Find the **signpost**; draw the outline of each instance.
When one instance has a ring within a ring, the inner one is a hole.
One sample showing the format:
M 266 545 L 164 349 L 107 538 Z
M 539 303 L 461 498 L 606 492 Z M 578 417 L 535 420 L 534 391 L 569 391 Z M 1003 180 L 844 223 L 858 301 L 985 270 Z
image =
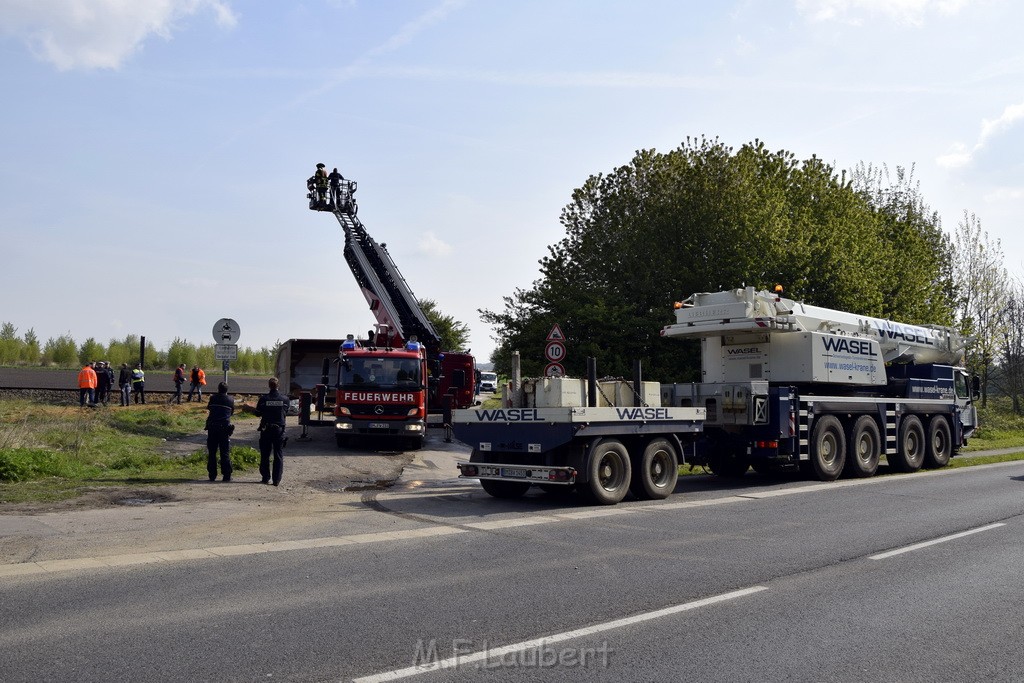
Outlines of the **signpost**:
M 545 358 L 549 361 L 545 368 L 544 375 L 547 377 L 562 377 L 566 374 L 564 367 L 561 363 L 564 359 L 566 355 L 566 350 L 563 342 L 565 338 L 558 324 L 555 324 L 546 339 L 547 343 L 545 349 Z
M 240 337 L 240 328 L 237 322 L 229 318 L 222 318 L 213 325 L 213 336 L 215 343 L 215 359 L 223 361 L 224 382 L 226 383 L 231 360 L 237 360 L 237 342 Z

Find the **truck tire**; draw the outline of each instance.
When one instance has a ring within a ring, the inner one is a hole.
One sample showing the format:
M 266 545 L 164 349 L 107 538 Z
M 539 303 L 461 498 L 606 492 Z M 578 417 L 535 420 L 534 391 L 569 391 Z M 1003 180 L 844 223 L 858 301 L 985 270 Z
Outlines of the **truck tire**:
M 675 449 L 667 439 L 657 438 L 647 443 L 642 453 L 631 453 L 632 468 L 630 490 L 639 499 L 664 499 L 674 491 L 678 478 L 678 458 Z
M 880 431 L 876 422 L 870 415 L 862 415 L 850 424 L 846 436 L 847 444 L 846 473 L 851 476 L 862 478 L 874 476 L 878 468 L 882 449 Z
M 811 469 L 815 477 L 821 481 L 833 481 L 839 477 L 843 470 L 846 458 L 846 441 L 841 422 L 834 415 L 826 415 L 817 419 L 814 424 L 810 452 Z
M 490 495 L 497 498 L 506 499 L 518 498 L 525 494 L 531 485 L 527 482 L 509 481 L 502 481 L 481 479 L 480 482 L 483 489 Z
M 622 443 L 615 439 L 604 439 L 597 442 L 590 450 L 587 467 L 587 482 L 580 487 L 581 492 L 593 503 L 603 505 L 614 505 L 621 501 L 629 490 L 631 479 L 631 464 L 627 449 Z
M 894 471 L 906 473 L 917 471 L 923 464 L 925 448 L 925 434 L 920 418 L 915 415 L 909 415 L 902 420 L 899 429 L 896 454 L 887 457 L 890 466 Z
M 924 456 L 924 466 L 930 468 L 941 468 L 948 464 L 952 455 L 952 439 L 950 426 L 948 421 L 943 415 L 934 415 L 928 423 L 928 436 Z

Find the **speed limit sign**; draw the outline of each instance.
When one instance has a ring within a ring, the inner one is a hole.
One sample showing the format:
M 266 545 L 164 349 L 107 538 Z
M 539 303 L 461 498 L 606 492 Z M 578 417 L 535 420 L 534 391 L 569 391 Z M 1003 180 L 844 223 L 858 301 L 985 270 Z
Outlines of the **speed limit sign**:
M 551 341 L 546 345 L 545 354 L 546 359 L 552 363 L 557 363 L 564 359 L 566 354 L 565 345 L 558 341 Z

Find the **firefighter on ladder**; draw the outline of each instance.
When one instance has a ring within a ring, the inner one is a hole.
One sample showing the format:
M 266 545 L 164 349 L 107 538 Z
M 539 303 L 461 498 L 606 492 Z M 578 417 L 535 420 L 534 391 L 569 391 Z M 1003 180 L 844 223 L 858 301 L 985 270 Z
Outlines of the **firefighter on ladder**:
M 310 192 L 311 204 L 311 208 L 322 209 L 327 208 L 328 200 L 328 192 L 329 182 L 325 164 L 318 162 L 314 175 L 307 180 L 307 188 Z

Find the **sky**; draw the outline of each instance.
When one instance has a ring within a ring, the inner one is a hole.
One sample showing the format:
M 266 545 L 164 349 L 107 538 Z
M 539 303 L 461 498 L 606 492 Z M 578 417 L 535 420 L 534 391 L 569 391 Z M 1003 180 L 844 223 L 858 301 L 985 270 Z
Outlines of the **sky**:
M 241 329 L 240 345 L 259 349 L 293 337 L 334 338 L 364 334 L 375 322 L 343 257 L 343 232 L 332 215 L 308 210 L 305 183 L 319 161 L 358 182 L 359 217 L 372 237 L 386 246 L 414 293 L 470 327 L 470 350 L 484 363 L 497 344 L 477 310 L 503 310 L 503 299 L 539 278 L 539 261 L 564 235 L 559 213 L 587 178 L 628 163 L 638 149 L 671 151 L 690 137 L 706 136 L 736 148 L 756 139 L 805 159 L 814 155 L 844 170 L 860 165 L 913 168 L 923 196 L 951 234 L 969 211 L 1004 251 L 1006 267 L 1016 277 L 1024 266 L 1024 64 L 1019 32 L 1024 22 L 1024 3 L 1007 0 L 633 0 L 627 3 L 609 0 L 312 0 L 289 2 L 230 0 L 0 0 L 0 240 L 0 320 L 45 340 L 68 333 L 79 342 L 141 335 L 165 349 L 175 338 L 206 345 L 219 318 L 233 318 Z

